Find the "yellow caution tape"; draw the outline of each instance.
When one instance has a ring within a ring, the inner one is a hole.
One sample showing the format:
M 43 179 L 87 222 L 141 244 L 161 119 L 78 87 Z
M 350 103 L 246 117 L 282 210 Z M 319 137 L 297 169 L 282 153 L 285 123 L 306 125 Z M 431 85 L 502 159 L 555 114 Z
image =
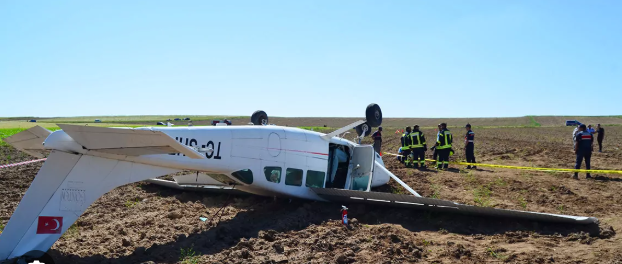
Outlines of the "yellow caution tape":
M 513 169 L 525 170 L 542 171 L 547 171 L 570 172 L 594 173 L 618 174 L 622 174 L 622 170 L 595 170 L 573 169 L 551 168 L 528 167 L 518 166 L 499 165 L 491 164 L 474 163 L 460 162 L 448 162 L 451 164 L 466 165 L 486 167 L 502 168 Z M 396 156 L 403 156 L 392 153 L 384 152 L 381 154 L 386 154 Z M 436 162 L 436 160 L 426 159 L 426 161 L 432 162 Z

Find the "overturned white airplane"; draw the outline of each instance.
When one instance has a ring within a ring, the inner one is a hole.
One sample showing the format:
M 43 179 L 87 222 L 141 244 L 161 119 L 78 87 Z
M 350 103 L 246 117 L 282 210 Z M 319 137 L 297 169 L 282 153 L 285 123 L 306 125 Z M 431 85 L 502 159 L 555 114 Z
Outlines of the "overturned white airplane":
M 58 124 L 62 130 L 51 132 L 38 125 L 4 140 L 18 149 L 37 157 L 44 157 L 46 152 L 51 152 L 0 236 L 0 261 L 17 258 L 32 252 L 47 251 L 93 202 L 112 189 L 130 183 L 147 180 L 153 183 L 180 189 L 196 189 L 221 191 L 238 191 L 267 196 L 281 196 L 329 202 L 331 201 L 380 204 L 418 209 L 449 211 L 494 216 L 523 218 L 533 220 L 585 224 L 598 223 L 595 218 L 476 207 L 443 200 L 424 198 L 385 168 L 381 156 L 369 145 L 360 145 L 338 136 L 355 127 L 360 137 L 367 136 L 372 128 L 382 124 L 382 113 L 378 105 L 370 104 L 366 111 L 366 120 L 361 120 L 328 134 L 320 133 L 296 128 L 268 125 L 268 118 L 264 111 L 256 111 L 251 118 L 253 125 L 235 126 L 113 128 Z M 370 192 L 370 188 L 386 184 L 392 177 L 413 195 Z M 174 177 L 174 182 L 154 178 L 185 170 L 197 171 L 196 173 Z

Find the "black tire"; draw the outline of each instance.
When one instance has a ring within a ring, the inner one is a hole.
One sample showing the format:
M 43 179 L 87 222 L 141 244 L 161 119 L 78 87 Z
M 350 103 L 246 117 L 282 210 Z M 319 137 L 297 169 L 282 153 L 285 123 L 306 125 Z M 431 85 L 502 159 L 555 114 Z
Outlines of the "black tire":
M 361 136 L 363 133 L 363 127 L 367 127 L 367 130 L 365 131 L 365 135 L 362 136 L 364 137 L 369 136 L 371 133 L 371 129 L 373 128 L 366 123 L 364 123 L 360 125 L 355 127 L 355 129 L 357 133 L 358 136 Z
M 255 111 L 251 117 L 251 122 L 255 125 L 267 125 L 268 123 L 268 118 L 267 114 L 263 111 L 261 110 L 257 110 L 259 111 Z
M 379 105 L 372 103 L 367 106 L 366 111 L 366 122 L 372 127 L 379 127 L 382 123 L 382 113 L 380 108 Z

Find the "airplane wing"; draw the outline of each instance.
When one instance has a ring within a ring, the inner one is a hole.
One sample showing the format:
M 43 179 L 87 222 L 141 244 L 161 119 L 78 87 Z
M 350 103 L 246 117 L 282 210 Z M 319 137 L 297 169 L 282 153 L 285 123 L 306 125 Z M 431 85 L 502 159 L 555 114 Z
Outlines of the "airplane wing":
M 145 130 L 126 128 L 114 128 L 57 124 L 60 128 L 78 143 L 86 149 L 105 153 L 130 156 L 134 156 L 158 154 L 181 153 L 193 159 L 205 159 L 204 155 L 180 143 L 161 131 Z
M 462 213 L 465 214 L 512 218 L 519 218 L 537 221 L 582 224 L 593 224 L 598 223 L 598 219 L 593 217 L 574 216 L 513 210 L 473 206 L 461 204 L 449 201 L 408 195 L 376 192 L 368 192 L 348 190 L 317 188 L 310 188 L 321 197 L 330 201 L 337 202 L 345 202 L 375 204 L 380 204 L 384 206 L 404 207 L 408 208 L 424 210 L 431 210 Z
M 4 141 L 11 145 L 17 149 L 38 158 L 45 158 L 44 152 L 45 152 L 43 144 L 44 140 L 51 134 L 51 131 L 40 126 L 35 126 L 31 128 L 4 139 Z

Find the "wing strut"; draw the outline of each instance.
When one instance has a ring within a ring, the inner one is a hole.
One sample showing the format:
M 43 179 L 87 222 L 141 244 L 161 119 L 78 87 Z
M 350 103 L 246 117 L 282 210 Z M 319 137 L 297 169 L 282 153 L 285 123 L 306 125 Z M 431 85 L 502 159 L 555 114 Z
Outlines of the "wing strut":
M 322 139 L 326 140 L 330 140 L 332 137 L 340 135 L 342 133 L 346 132 L 351 129 L 366 122 L 365 120 L 360 120 L 334 131 L 328 134 L 321 136 Z
M 417 197 L 423 197 L 420 195 L 405 183 L 400 179 L 392 173 L 385 168 L 385 167 L 381 165 L 376 161 L 376 164 L 375 169 L 379 169 L 382 170 L 398 183 L 412 194 Z

